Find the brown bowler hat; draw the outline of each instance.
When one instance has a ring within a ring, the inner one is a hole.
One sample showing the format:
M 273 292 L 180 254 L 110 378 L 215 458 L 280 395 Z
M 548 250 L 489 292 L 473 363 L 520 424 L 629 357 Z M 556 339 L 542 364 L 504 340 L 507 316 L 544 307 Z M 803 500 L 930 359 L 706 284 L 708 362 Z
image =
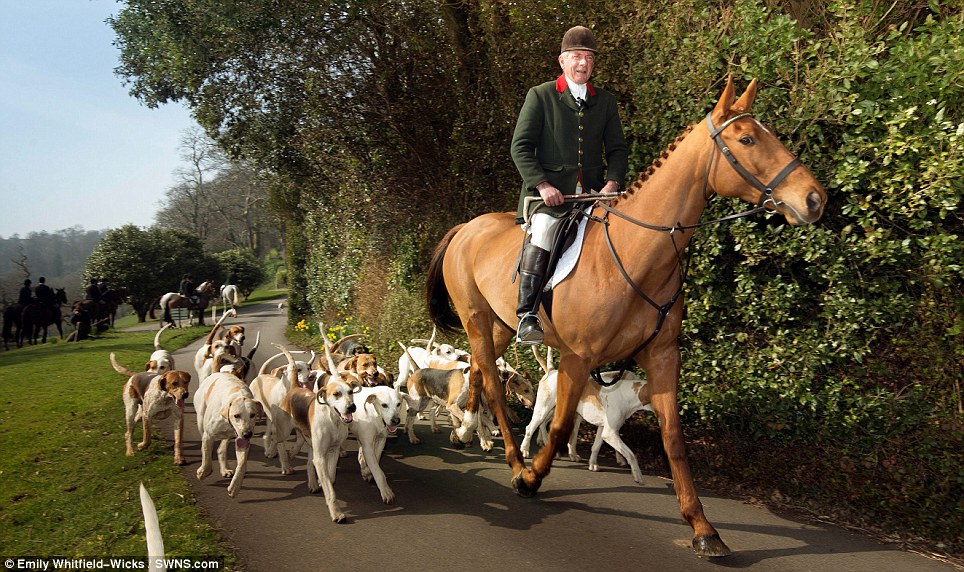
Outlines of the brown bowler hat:
M 597 51 L 595 39 L 591 30 L 583 26 L 576 26 L 569 29 L 565 34 L 562 40 L 560 54 L 572 50 L 587 50 L 595 53 Z

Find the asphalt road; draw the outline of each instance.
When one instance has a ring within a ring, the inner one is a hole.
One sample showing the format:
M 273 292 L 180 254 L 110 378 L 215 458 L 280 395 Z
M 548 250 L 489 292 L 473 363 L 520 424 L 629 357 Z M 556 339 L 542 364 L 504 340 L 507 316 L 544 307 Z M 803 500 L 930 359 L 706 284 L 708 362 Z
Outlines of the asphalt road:
M 195 475 L 201 455 L 193 403 L 186 406 L 184 454 L 188 462 L 182 473 L 195 491 L 200 507 L 234 549 L 245 572 L 324 570 L 440 570 L 476 571 L 640 569 L 679 572 L 725 568 L 780 571 L 915 572 L 958 570 L 951 565 L 893 548 L 847 530 L 793 520 L 759 506 L 702 492 L 705 513 L 735 554 L 723 559 L 699 559 L 690 548 L 691 528 L 681 520 L 671 481 L 647 475 L 642 484 L 635 484 L 628 469 L 618 467 L 608 446 L 600 457 L 601 473 L 588 472 L 586 464 L 558 460 L 535 499 L 523 499 L 512 493 L 499 439 L 493 452 L 486 454 L 477 445 L 460 451 L 448 444 L 448 431 L 432 435 L 426 421 L 415 425 L 422 444 L 412 446 L 403 434 L 390 439 L 381 463 L 397 498 L 393 505 L 383 504 L 376 486 L 361 480 L 356 454 L 340 459 L 335 490 L 349 517 L 346 524 L 332 524 L 322 495 L 307 492 L 304 452 L 294 462 L 295 474 L 282 477 L 277 459 L 265 459 L 259 432 L 253 441 L 246 477 L 237 499 L 227 497 L 227 481 L 216 473 L 199 482 Z M 247 349 L 259 330 L 262 341 L 254 360 L 257 365 L 277 351 L 271 343 L 284 343 L 285 317 L 273 302 L 247 307 L 231 322 L 246 325 Z M 177 364 L 195 375 L 192 360 L 201 340 L 175 354 Z M 392 370 L 397 355 L 380 360 Z M 348 449 L 357 451 L 357 442 L 349 440 Z M 233 444 L 228 458 L 234 459 Z

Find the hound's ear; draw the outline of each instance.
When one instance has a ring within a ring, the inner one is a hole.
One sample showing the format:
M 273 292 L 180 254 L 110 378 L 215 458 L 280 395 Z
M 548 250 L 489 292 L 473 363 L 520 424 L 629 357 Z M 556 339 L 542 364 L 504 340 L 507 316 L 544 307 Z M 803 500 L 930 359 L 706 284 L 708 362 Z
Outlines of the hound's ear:
M 711 115 L 714 125 L 718 126 L 725 122 L 730 117 L 732 113 L 731 109 L 733 105 L 735 97 L 735 91 L 731 73 L 727 78 L 727 83 L 719 100 L 713 110 Z
M 413 410 L 417 409 L 420 404 L 420 399 L 414 397 L 407 393 L 403 393 L 399 392 L 408 408 Z
M 758 86 L 756 77 L 750 83 L 740 98 L 730 109 L 736 114 L 749 112 L 749 111 L 755 98 Z
M 168 390 L 168 375 L 171 373 L 169 372 L 159 376 L 158 383 L 159 387 L 162 391 L 167 392 Z
M 230 420 L 230 402 L 221 407 L 220 414 L 224 419 Z
M 157 366 L 157 362 L 154 360 L 149 360 L 145 365 L 145 370 L 143 371 L 149 371 Z
M 255 400 L 251 399 L 246 400 L 251 402 L 251 410 L 256 420 L 260 420 L 265 416 L 265 412 L 261 403 Z
M 375 403 L 378 399 L 376 394 L 372 393 L 366 400 L 366 404 Z

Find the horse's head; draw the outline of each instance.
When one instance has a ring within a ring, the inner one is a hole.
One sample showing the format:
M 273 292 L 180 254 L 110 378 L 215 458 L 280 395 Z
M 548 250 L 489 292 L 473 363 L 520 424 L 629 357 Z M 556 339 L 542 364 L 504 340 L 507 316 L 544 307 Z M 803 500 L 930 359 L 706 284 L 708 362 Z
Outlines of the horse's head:
M 54 299 L 56 303 L 61 304 L 67 304 L 68 302 L 67 296 L 64 288 L 55 288 L 55 295 Z
M 709 183 L 715 192 L 723 196 L 733 196 L 783 214 L 791 225 L 811 224 L 821 217 L 827 198 L 824 188 L 813 176 L 764 125 L 750 116 L 750 111 L 757 89 L 757 79 L 752 80 L 742 96 L 736 100 L 731 76 L 718 102 L 708 115 L 705 125 L 725 161 L 719 157 L 710 174 Z

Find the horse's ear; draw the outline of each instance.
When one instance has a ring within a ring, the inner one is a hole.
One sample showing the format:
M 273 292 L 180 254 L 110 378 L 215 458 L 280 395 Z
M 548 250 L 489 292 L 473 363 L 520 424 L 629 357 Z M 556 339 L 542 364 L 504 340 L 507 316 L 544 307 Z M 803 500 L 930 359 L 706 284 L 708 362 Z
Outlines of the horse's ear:
M 715 125 L 720 125 L 725 122 L 731 114 L 731 110 L 734 100 L 734 87 L 731 73 L 727 77 L 727 83 L 720 98 L 712 112 L 712 119 Z
M 742 95 L 736 103 L 732 105 L 731 109 L 735 114 L 749 112 L 756 95 L 758 85 L 755 77 L 750 83 Z

